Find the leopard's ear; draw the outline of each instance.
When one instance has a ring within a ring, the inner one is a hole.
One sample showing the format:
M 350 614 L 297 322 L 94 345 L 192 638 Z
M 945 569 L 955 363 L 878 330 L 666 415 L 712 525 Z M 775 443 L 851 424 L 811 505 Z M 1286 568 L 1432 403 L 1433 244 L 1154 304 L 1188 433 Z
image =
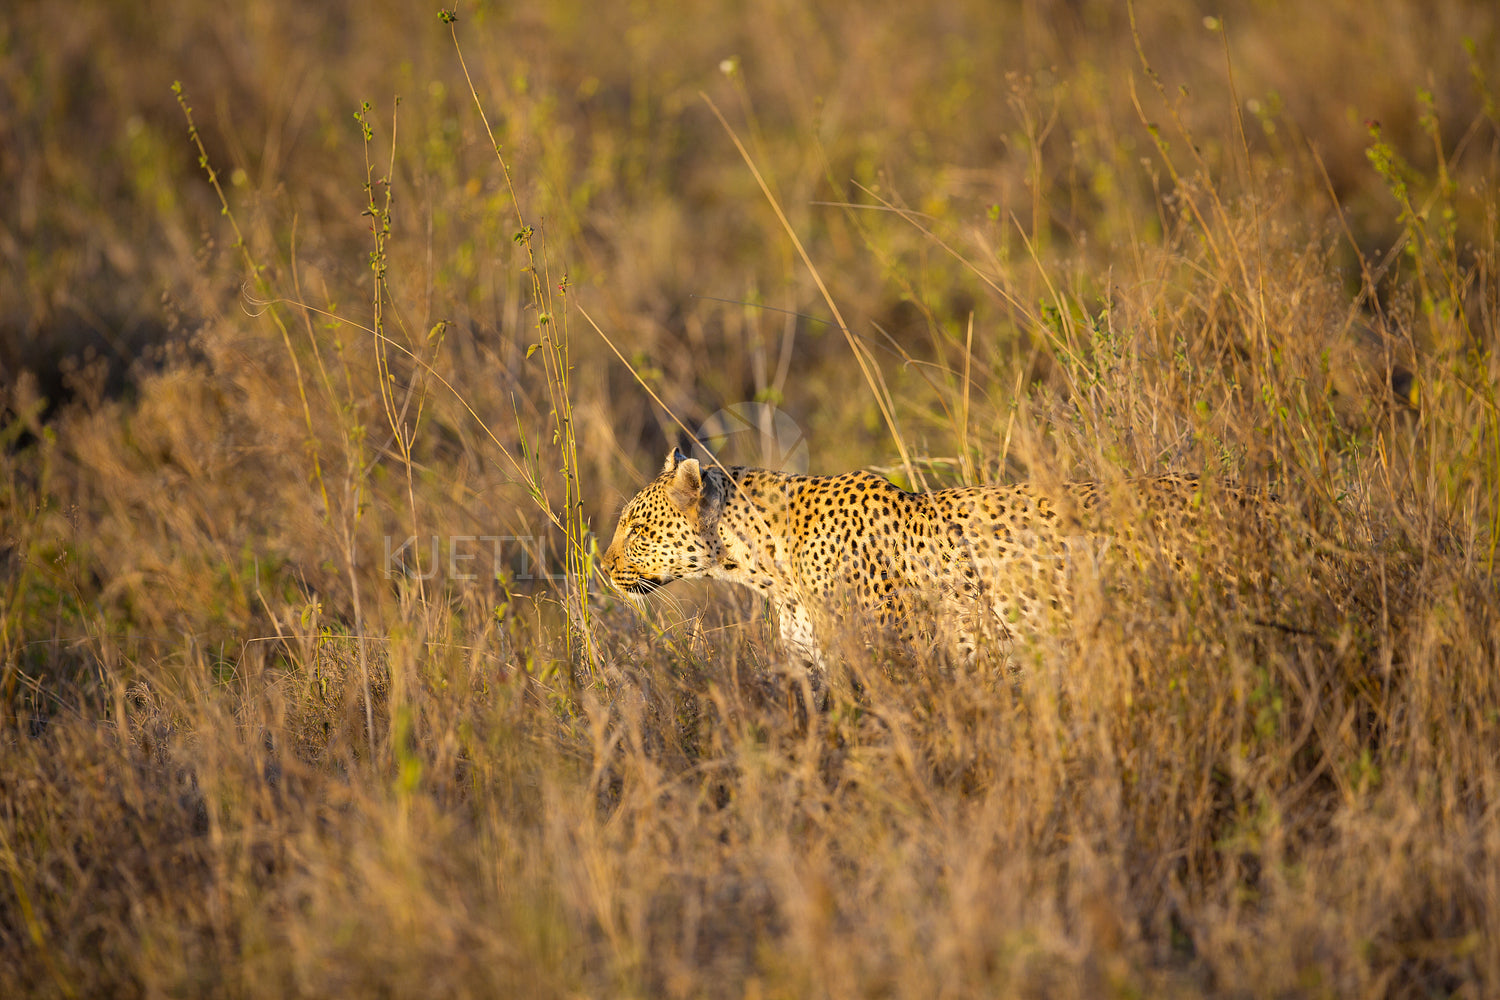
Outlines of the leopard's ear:
M 703 486 L 700 464 L 697 460 L 683 456 L 676 462 L 675 467 L 667 470 L 673 473 L 672 481 L 667 490 L 668 499 L 677 510 L 686 513 L 697 507 L 702 496 Z
M 687 460 L 689 456 L 685 453 L 681 447 L 674 447 L 668 454 L 667 458 L 662 470 L 662 474 L 673 472 L 681 461 Z

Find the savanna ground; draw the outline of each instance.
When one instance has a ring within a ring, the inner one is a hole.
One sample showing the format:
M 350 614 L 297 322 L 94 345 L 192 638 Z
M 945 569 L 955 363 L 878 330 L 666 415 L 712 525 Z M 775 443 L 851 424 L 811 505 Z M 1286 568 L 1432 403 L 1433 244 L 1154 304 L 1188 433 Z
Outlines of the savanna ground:
M 454 22 L 422 3 L 21 3 L 0 13 L 0 425 L 0 994 L 304 996 L 1494 996 L 1500 993 L 1500 632 L 1494 571 L 1500 520 L 1500 220 L 1500 10 L 1486 1 L 1339 0 L 1315 5 L 1073 2 L 461 4 Z M 848 647 L 824 707 L 807 713 L 762 608 L 735 590 L 677 584 L 637 616 L 588 569 L 617 512 L 682 432 L 742 400 L 775 404 L 804 433 L 814 473 L 880 467 L 906 486 L 1190 471 L 1273 491 L 1306 529 L 1271 542 L 1275 621 L 1145 567 L 1101 587 L 1059 635 L 972 668 Z

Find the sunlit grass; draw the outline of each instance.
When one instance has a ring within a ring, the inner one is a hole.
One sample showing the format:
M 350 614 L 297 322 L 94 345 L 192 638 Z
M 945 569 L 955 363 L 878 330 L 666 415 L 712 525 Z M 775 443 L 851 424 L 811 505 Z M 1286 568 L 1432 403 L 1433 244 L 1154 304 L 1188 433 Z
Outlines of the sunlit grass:
M 1494 574 L 1500 507 L 1497 330 L 1496 16 L 1481 5 L 1331 4 L 1292 18 L 1097 4 L 808 9 L 755 1 L 733 12 L 691 5 L 647 14 L 591 5 L 329 8 L 16 10 L 0 32 L 0 288 L 7 382 L 0 401 L 0 994 L 329 995 L 1492 995 L 1498 988 L 1500 681 Z M 684 429 L 747 399 L 779 405 L 806 435 L 815 474 L 874 466 L 904 484 L 1126 478 L 1179 470 L 1276 494 L 1289 530 L 1231 553 L 1259 582 L 1233 595 L 1144 566 L 1100 579 L 1057 633 L 963 666 L 843 638 L 825 698 L 783 657 L 761 602 L 736 590 L 676 584 L 637 611 L 590 574 L 598 538 Z M 169 341 L 161 356 L 136 356 L 141 330 Z M 191 135 L 169 84 L 194 108 Z

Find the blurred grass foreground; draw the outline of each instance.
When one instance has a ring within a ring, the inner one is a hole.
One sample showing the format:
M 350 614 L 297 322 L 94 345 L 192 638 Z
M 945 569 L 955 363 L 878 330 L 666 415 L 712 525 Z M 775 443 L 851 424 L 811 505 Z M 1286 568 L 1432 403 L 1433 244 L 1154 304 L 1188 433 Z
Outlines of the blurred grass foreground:
M 0 996 L 1492 997 L 1500 994 L 1500 361 L 1500 8 L 1483 0 L 1333 0 L 1319 5 L 1072 2 L 517 4 L 17 1 L 0 18 Z M 969 482 L 1112 480 L 1178 470 L 1274 492 L 1307 532 L 1271 541 L 1278 620 L 1252 622 L 1229 600 L 1142 567 L 1084 601 L 1061 636 L 972 666 L 852 648 L 812 709 L 760 603 L 733 588 L 676 584 L 638 613 L 603 586 L 594 563 L 618 511 L 683 434 L 743 402 L 772 406 L 816 474 L 878 468 L 911 489 Z

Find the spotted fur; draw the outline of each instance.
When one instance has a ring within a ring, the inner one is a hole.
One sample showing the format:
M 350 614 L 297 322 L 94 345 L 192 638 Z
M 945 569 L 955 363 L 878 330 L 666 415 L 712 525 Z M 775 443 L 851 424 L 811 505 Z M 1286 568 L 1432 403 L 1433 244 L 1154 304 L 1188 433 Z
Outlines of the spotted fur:
M 674 450 L 656 478 L 626 505 L 603 561 L 611 582 L 631 595 L 643 595 L 673 580 L 705 577 L 733 581 L 765 595 L 777 609 L 781 639 L 791 653 L 821 666 L 828 641 L 841 626 L 871 627 L 913 645 L 950 644 L 969 659 L 986 639 L 1039 633 L 1052 613 L 1067 611 L 1079 573 L 1096 573 L 1107 559 L 1117 564 L 1157 559 L 1184 569 L 1203 549 L 1193 528 L 1210 506 L 1196 476 L 1165 476 L 1129 482 L 1114 490 L 1092 482 L 1075 482 L 1050 492 L 1031 484 L 955 488 L 925 493 L 906 492 L 880 476 L 863 471 L 828 477 L 799 476 L 745 467 L 708 468 Z M 1214 504 L 1242 508 L 1256 503 L 1244 490 L 1217 490 Z

